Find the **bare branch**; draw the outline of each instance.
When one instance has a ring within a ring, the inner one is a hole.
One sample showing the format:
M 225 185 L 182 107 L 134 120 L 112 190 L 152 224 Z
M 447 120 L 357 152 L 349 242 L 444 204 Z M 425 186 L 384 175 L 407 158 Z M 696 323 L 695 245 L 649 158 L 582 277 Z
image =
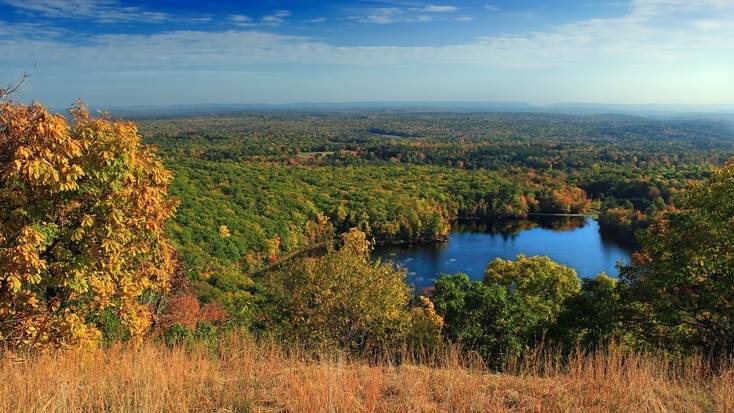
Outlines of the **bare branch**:
M 13 83 L 9 84 L 6 88 L 0 88 L 0 99 L 4 98 L 13 93 L 16 92 L 25 81 L 27 79 L 32 75 L 28 72 L 24 72 L 20 79 L 14 84 Z

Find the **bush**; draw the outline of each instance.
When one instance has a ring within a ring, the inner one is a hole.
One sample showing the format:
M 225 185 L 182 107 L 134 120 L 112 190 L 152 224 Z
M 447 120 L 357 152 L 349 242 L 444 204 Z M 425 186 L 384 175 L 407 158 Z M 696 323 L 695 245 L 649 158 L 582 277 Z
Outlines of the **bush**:
M 554 326 L 558 317 L 565 309 L 568 301 L 578 294 L 580 282 L 574 270 L 554 262 L 546 257 L 526 257 L 520 254 L 515 262 L 496 258 L 487 268 L 483 282 L 471 281 L 467 274 L 443 275 L 436 280 L 434 298 L 437 313 L 444 319 L 444 335 L 449 341 L 458 342 L 480 353 L 491 367 L 498 368 L 508 361 L 522 356 L 526 348 L 535 346 L 542 342 L 548 330 Z
M 281 337 L 285 342 L 294 343 L 310 348 L 337 348 L 363 352 L 387 349 L 406 340 L 422 340 L 410 332 L 414 326 L 423 334 L 430 336 L 440 329 L 440 319 L 433 311 L 429 300 L 412 311 L 410 307 L 410 290 L 404 279 L 406 271 L 394 269 L 391 264 L 369 261 L 370 245 L 363 232 L 354 229 L 342 236 L 342 246 L 339 250 L 332 249 L 322 256 L 297 259 L 266 275 L 263 281 L 270 299 L 261 307 L 267 311 L 259 313 L 265 329 Z

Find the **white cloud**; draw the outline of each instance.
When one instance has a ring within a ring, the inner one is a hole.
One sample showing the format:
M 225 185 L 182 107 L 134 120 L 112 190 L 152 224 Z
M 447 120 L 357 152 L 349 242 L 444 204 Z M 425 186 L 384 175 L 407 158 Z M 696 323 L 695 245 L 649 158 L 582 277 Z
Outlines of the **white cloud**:
M 227 21 L 232 24 L 239 27 L 275 26 L 283 25 L 286 21 L 286 18 L 290 16 L 291 12 L 287 10 L 278 10 L 263 16 L 258 21 L 246 15 L 238 14 L 227 15 Z M 320 19 L 315 19 L 308 22 L 322 22 L 326 19 L 318 20 Z
M 442 13 L 453 12 L 457 10 L 458 10 L 457 7 L 445 5 L 428 5 L 422 9 L 423 12 L 438 13 Z
M 13 38 L 22 39 L 47 40 L 59 38 L 70 33 L 66 30 L 51 26 L 46 23 L 41 22 L 27 23 L 29 22 L 15 23 L 11 25 L 7 25 L 0 21 L 0 35 L 7 35 L 8 42 L 12 42 Z M 0 38 L 0 44 L 3 43 L 2 38 Z
M 620 64 L 633 63 L 673 64 L 682 59 L 696 60 L 700 55 L 713 52 L 734 58 L 734 30 L 713 33 L 689 27 L 688 31 L 682 33 L 682 27 L 665 28 L 642 24 L 635 16 L 615 19 L 593 19 L 560 26 L 550 31 L 512 35 L 483 37 L 473 42 L 440 46 L 377 46 L 363 47 L 337 46 L 303 37 L 288 36 L 258 31 L 230 31 L 222 32 L 178 31 L 149 35 L 134 35 L 116 34 L 92 36 L 83 44 L 68 43 L 61 38 L 41 40 L 19 38 L 0 40 L 0 52 L 7 60 L 22 59 L 32 51 L 48 63 L 65 64 L 72 54 L 81 65 L 119 67 L 133 66 L 166 67 L 173 65 L 188 68 L 204 65 L 234 66 L 252 63 L 315 63 L 371 66 L 419 63 L 434 64 L 470 64 L 509 68 L 518 67 L 547 67 L 596 63 L 603 58 Z
M 383 24 L 387 24 L 396 23 L 402 21 L 404 12 L 398 8 L 378 8 L 370 11 L 367 15 L 360 19 L 360 21 L 368 23 Z
M 406 23 L 420 22 L 425 23 L 440 20 L 447 20 L 447 17 L 441 18 L 433 15 L 446 13 L 458 10 L 457 8 L 452 6 L 429 5 L 422 8 L 413 8 L 403 9 L 395 7 L 388 7 L 369 9 L 365 15 L 361 17 L 354 17 L 352 18 L 365 23 L 383 24 Z
M 710 11 L 712 10 L 719 11 L 734 8 L 734 0 L 634 0 L 632 3 L 632 15 L 636 17 L 645 18 L 655 17 L 664 14 L 669 14 L 679 12 L 688 12 L 705 9 Z
M 245 15 L 229 15 L 227 20 L 238 23 L 248 23 L 252 21 L 253 20 L 249 17 Z
M 254 21 L 249 16 L 238 14 L 235 14 L 227 16 L 227 20 L 231 23 L 237 26 L 242 27 L 251 27 L 255 25 Z
M 501 11 L 501 7 L 500 9 L 499 7 L 494 5 L 488 4 L 489 5 L 485 5 L 484 8 L 485 10 L 493 12 L 497 12 Z
M 290 16 L 291 12 L 287 10 L 279 10 L 267 15 L 263 16 L 261 20 L 264 24 L 276 26 L 284 23 L 286 18 Z
M 311 64 L 355 67 L 384 68 L 415 64 L 423 68 L 435 68 L 444 65 L 456 65 L 453 73 L 462 73 L 472 67 L 499 71 L 537 70 L 543 73 L 591 73 L 620 68 L 635 75 L 641 85 L 647 78 L 652 85 L 661 73 L 694 69 L 701 73 L 715 73 L 707 82 L 719 79 L 734 66 L 734 3 L 717 0 L 703 0 L 695 3 L 670 0 L 636 0 L 627 15 L 611 18 L 587 19 L 541 31 L 531 31 L 484 37 L 471 41 L 440 46 L 339 46 L 305 37 L 289 36 L 258 30 L 235 30 L 220 32 L 192 31 L 175 31 L 153 34 L 114 34 L 90 36 L 80 43 L 67 33 L 40 25 L 22 28 L 17 25 L 0 25 L 0 54 L 3 58 L 4 71 L 38 62 L 39 68 L 47 68 L 59 76 L 65 71 L 90 73 L 121 72 L 151 73 L 177 71 L 183 74 L 209 71 L 242 69 L 252 64 Z M 385 8 L 373 13 L 371 22 L 383 24 L 417 18 L 397 8 Z M 244 17 L 234 18 L 244 24 L 250 22 Z M 46 36 L 39 36 L 37 30 L 47 30 Z
M 125 6 L 116 0 L 0 0 L 0 2 L 8 5 L 22 12 L 35 14 L 51 18 L 84 19 L 92 20 L 102 23 L 135 22 L 156 23 L 165 21 L 178 20 L 169 14 L 145 10 L 139 7 Z
M 712 31 L 719 30 L 730 29 L 734 28 L 734 22 L 730 21 L 713 19 L 704 19 L 700 20 L 697 20 L 692 23 L 695 28 L 702 31 Z

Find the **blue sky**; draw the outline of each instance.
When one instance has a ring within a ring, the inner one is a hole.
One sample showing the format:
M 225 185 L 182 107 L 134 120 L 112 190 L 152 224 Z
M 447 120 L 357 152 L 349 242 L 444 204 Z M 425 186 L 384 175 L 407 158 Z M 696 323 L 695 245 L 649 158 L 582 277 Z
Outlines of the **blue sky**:
M 0 0 L 0 81 L 10 82 L 25 70 L 33 73 L 16 99 L 35 99 L 60 108 L 79 98 L 96 107 L 187 104 L 382 101 L 509 101 L 541 104 L 565 102 L 687 104 L 734 104 L 734 0 L 508 1 L 288 1 L 278 0 L 233 2 L 181 0 L 134 2 L 118 0 Z

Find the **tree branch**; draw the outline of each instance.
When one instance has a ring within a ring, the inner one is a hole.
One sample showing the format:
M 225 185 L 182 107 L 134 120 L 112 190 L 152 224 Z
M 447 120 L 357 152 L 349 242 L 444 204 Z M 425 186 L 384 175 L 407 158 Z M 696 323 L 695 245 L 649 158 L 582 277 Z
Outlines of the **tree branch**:
M 24 72 L 20 79 L 14 84 L 13 83 L 9 84 L 6 88 L 0 88 L 0 99 L 4 98 L 13 93 L 16 92 L 25 81 L 27 79 L 32 75 L 28 72 Z

